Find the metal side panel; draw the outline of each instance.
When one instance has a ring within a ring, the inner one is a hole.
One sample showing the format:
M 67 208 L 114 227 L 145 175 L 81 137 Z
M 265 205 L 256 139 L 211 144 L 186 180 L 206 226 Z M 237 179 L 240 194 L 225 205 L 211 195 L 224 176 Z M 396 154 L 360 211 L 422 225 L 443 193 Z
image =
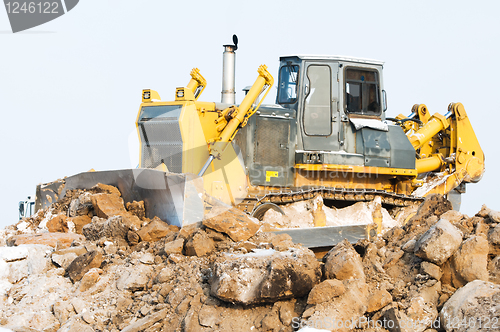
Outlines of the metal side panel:
M 120 170 L 81 173 L 65 179 L 65 186 L 59 197 L 64 197 L 66 191 L 76 189 L 88 189 L 99 183 L 112 185 L 118 188 L 122 194 L 125 203 L 144 200 L 147 218 L 152 218 L 156 216 L 172 225 L 181 226 L 203 220 L 203 204 L 201 196 L 203 192 L 203 179 L 191 174 L 177 174 L 149 169 L 126 169 Z
M 389 140 L 391 148 L 391 167 L 396 168 L 415 169 L 415 164 L 416 160 L 415 155 L 415 150 L 404 132 L 400 126 L 389 125 Z
M 293 180 L 290 151 L 293 151 L 291 147 L 292 144 L 290 139 L 292 119 L 282 118 L 275 118 L 261 115 L 256 117 L 253 135 L 252 145 L 253 155 L 250 163 L 246 165 L 249 171 L 249 176 L 251 184 L 255 186 L 259 185 L 270 186 L 290 186 Z
M 367 239 L 371 236 L 376 236 L 376 233 L 372 235 L 370 231 L 376 231 L 369 225 L 351 225 L 347 226 L 329 226 L 325 227 L 303 228 L 286 229 L 272 232 L 276 234 L 287 234 L 291 236 L 294 243 L 299 243 L 308 248 L 315 248 L 320 247 L 333 246 L 339 243 L 345 239 L 352 243 L 354 243 L 361 239 Z
M 365 160 L 365 166 L 390 167 L 391 147 L 389 140 L 389 136 L 388 132 L 372 129 L 366 127 L 358 130 L 358 134 L 360 132 L 363 139 L 364 154 Z

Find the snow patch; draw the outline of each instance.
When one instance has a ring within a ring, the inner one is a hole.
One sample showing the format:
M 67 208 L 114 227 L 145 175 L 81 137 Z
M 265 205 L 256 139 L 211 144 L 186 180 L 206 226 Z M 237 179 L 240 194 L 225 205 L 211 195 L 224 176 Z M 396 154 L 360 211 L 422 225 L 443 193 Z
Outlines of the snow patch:
M 47 223 L 47 222 L 51 220 L 55 215 L 52 214 L 53 210 L 51 207 L 46 213 L 43 220 L 40 223 L 38 227 L 40 229 L 48 232 Z
M 355 126 L 356 130 L 362 129 L 362 128 L 366 127 L 370 128 L 387 132 L 389 131 L 388 126 L 388 124 L 376 119 L 358 118 L 354 118 L 350 117 L 349 119 L 351 123 Z
M 425 196 L 425 195 L 436 187 L 444 183 L 448 178 L 452 174 L 438 173 L 437 173 L 431 178 L 429 180 L 427 175 L 424 179 L 424 184 L 419 188 L 418 188 L 412 193 L 414 196 L 421 197 Z
M 318 201 L 322 201 L 321 195 L 311 200 L 291 203 L 281 207 L 285 213 L 284 217 L 281 213 L 271 209 L 266 212 L 264 216 L 263 221 L 278 229 L 285 228 L 309 228 L 314 227 L 314 220 L 313 213 L 318 205 Z M 334 207 L 331 208 L 323 205 L 322 209 L 325 213 L 326 219 L 326 226 L 366 225 L 373 223 L 373 214 L 377 206 L 381 204 L 381 197 L 376 197 L 374 201 L 368 202 L 358 202 L 350 206 L 344 208 L 338 209 Z M 385 208 L 381 208 L 382 216 L 382 223 L 383 231 L 401 224 L 392 218 L 389 213 Z

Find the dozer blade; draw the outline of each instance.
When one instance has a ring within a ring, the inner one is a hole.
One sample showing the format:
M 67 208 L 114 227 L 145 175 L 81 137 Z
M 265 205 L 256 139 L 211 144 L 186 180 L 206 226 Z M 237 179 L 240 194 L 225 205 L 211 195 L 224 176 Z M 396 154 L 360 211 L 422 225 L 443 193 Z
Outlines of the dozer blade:
M 146 212 L 146 217 L 151 218 L 156 216 L 172 225 L 180 227 L 203 220 L 204 213 L 203 194 L 203 179 L 193 174 L 183 174 L 169 173 L 152 169 L 126 169 L 122 170 L 85 172 L 70 177 L 37 187 L 37 207 L 46 208 L 59 199 L 63 198 L 67 190 L 80 189 L 89 189 L 99 183 L 115 186 L 119 189 L 125 203 L 135 201 L 144 201 Z
M 291 236 L 294 243 L 300 243 L 305 247 L 309 248 L 330 247 L 335 245 L 346 239 L 351 243 L 355 243 L 361 239 L 370 239 L 377 236 L 376 230 L 371 224 L 364 224 L 362 225 L 330 226 L 305 228 L 292 228 L 275 231 L 272 233 L 279 234 L 285 233 Z

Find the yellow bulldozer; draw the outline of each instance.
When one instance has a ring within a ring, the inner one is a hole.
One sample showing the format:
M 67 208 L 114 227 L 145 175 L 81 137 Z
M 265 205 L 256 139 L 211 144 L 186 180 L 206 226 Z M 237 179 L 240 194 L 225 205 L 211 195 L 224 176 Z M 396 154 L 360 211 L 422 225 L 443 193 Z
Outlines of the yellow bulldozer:
M 233 35 L 233 45 L 224 45 L 222 96 L 221 103 L 198 101 L 207 83 L 197 68 L 193 69 L 188 86 L 176 88 L 174 101 L 162 101 L 158 92 L 150 89 L 143 90 L 136 123 L 140 144 L 140 168 L 122 170 L 82 173 L 53 183 L 37 186 L 37 208 L 44 207 L 63 196 L 66 190 L 91 187 L 99 182 L 118 186 L 125 201 L 144 200 L 148 217 L 157 216 L 171 224 L 181 226 L 202 220 L 212 200 L 234 206 L 260 219 L 269 208 L 281 211 L 280 205 L 321 196 L 326 204 L 345 206 L 350 203 L 373 200 L 377 196 L 386 207 L 402 207 L 420 202 L 427 195 L 435 193 L 445 194 L 457 210 L 467 183 L 480 181 L 484 170 L 484 156 L 462 103 L 450 103 L 446 115 L 432 114 L 423 103 L 414 105 L 409 116 L 399 115 L 393 118 L 386 117 L 387 99 L 383 84 L 383 62 L 352 57 L 295 55 L 281 57 L 278 75 L 276 105 L 260 105 L 275 81 L 265 66 L 259 66 L 257 79 L 239 106 L 235 102 L 235 54 L 238 39 Z M 289 231 L 293 238 L 303 242 L 305 238 L 316 238 L 312 245 L 322 246 L 332 242 L 335 236 L 350 234 L 355 238 L 365 236 L 367 228 L 315 227 L 317 229 Z

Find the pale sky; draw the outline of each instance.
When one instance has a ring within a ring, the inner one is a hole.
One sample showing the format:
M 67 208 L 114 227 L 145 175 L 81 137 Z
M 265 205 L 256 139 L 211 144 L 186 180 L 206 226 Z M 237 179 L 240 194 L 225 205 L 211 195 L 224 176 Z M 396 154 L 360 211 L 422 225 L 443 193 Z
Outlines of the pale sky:
M 242 88 L 254 82 L 258 65 L 266 63 L 276 79 L 280 55 L 302 54 L 346 55 L 384 60 L 384 84 L 389 98 L 387 116 L 408 115 L 413 104 L 425 103 L 431 112 L 446 113 L 449 102 L 463 102 L 486 156 L 486 173 L 480 183 L 468 185 L 461 211 L 471 216 L 484 204 L 493 209 L 500 210 L 497 192 L 500 182 L 495 172 L 500 166 L 497 138 L 500 108 L 496 98 L 499 90 L 500 26 L 500 1 L 244 1 L 82 0 L 72 11 L 55 20 L 21 33 L 12 34 L 6 12 L 0 8 L 0 108 L 4 124 L 0 134 L 2 184 L 0 194 L 0 228 L 18 221 L 18 202 L 35 193 L 36 185 L 89 170 L 107 170 L 136 167 L 130 160 L 137 159 L 138 151 L 130 158 L 129 137 L 136 134 L 134 124 L 144 88 L 156 89 L 164 100 L 173 100 L 175 87 L 187 85 L 191 68 L 198 67 L 209 83 L 201 98 L 205 101 L 220 101 L 223 44 L 229 44 L 233 33 L 238 35 L 240 42 L 236 57 L 236 99 L 239 103 L 243 97 Z M 265 103 L 274 103 L 275 94 L 270 94 Z

